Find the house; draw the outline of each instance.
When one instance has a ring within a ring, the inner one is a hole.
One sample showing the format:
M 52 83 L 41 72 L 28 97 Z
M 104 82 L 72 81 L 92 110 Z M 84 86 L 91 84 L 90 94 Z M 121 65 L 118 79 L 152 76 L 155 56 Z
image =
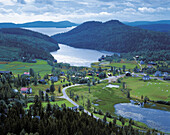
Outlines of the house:
M 157 65 L 157 63 L 150 61 L 152 62 L 148 62 L 148 64 L 153 65 Z
M 132 76 L 130 72 L 128 71 L 126 71 L 125 74 L 127 76 Z
M 150 80 L 151 79 L 149 75 L 146 75 L 141 78 L 145 81 L 148 80 Z
M 163 80 L 170 80 L 170 76 L 164 76 Z
M 23 87 L 22 89 L 21 87 L 21 93 L 31 94 L 32 92 L 32 88 L 30 87 L 31 88 L 27 88 Z
M 65 76 L 65 73 L 63 72 L 60 73 L 61 76 Z
M 54 82 L 57 82 L 58 81 L 58 77 L 57 76 L 54 76 L 50 77 L 50 80 Z
M 137 58 L 139 58 L 139 56 L 134 56 Z
M 156 71 L 155 74 L 155 76 L 160 77 L 162 76 L 161 71 Z
M 43 79 L 38 81 L 40 84 L 46 84 L 47 82 Z
M 141 60 L 140 63 L 141 65 L 145 64 L 144 61 Z
M 16 93 L 19 91 L 17 89 L 13 89 L 13 92 Z
M 148 64 L 147 67 L 149 68 L 153 68 L 153 65 L 152 64 Z
M 0 75 L 7 74 L 11 74 L 12 76 L 12 72 L 10 71 L 0 71 Z
M 163 75 L 164 76 L 168 76 L 168 72 L 164 72 Z
M 24 72 L 24 75 L 30 75 L 30 73 L 28 72 Z

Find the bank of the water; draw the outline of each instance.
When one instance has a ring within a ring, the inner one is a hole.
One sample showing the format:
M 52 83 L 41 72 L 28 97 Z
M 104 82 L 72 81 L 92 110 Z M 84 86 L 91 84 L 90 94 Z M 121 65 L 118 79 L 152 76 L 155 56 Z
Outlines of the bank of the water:
M 157 109 L 143 108 L 137 105 L 135 105 L 131 103 L 119 103 L 121 104 L 117 104 L 113 107 L 115 107 L 115 112 L 116 114 L 126 118 L 132 118 L 133 120 L 141 122 L 146 124 L 148 127 L 153 128 L 159 130 L 163 132 L 170 133 L 170 112 L 168 111 L 159 110 Z

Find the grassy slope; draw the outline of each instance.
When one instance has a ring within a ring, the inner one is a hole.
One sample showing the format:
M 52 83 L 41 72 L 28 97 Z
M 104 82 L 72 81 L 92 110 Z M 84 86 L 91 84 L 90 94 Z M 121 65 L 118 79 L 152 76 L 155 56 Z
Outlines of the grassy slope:
M 15 76 L 16 75 L 19 74 L 23 74 L 25 72 L 29 72 L 29 69 L 32 68 L 33 68 L 36 73 L 38 73 L 39 71 L 40 75 L 44 76 L 46 74 L 51 73 L 52 66 L 51 68 L 50 64 L 49 66 L 46 61 L 42 60 L 37 60 L 37 63 L 30 63 L 16 62 L 18 61 L 12 62 L 8 62 L 8 64 L 4 64 L 3 62 L 1 63 L 0 61 L 0 70 L 3 71 L 8 71 L 8 70 L 13 72 Z
M 102 84 L 98 84 L 95 86 L 91 86 L 90 94 L 89 91 L 89 87 L 85 85 L 84 86 L 80 86 L 69 88 L 67 91 L 68 96 L 70 92 L 70 91 L 74 91 L 74 95 L 79 95 L 80 99 L 78 100 L 78 104 L 84 105 L 83 104 L 83 100 L 84 99 L 84 104 L 86 104 L 88 99 L 95 104 L 99 104 L 99 106 L 97 106 L 91 105 L 97 109 L 100 109 L 104 111 L 105 112 L 112 112 L 110 113 L 114 114 L 114 105 L 118 103 L 129 102 L 129 101 L 126 97 L 119 89 L 113 88 L 108 88 L 104 87 L 109 83 L 100 83 Z M 81 96 L 82 94 L 84 98 L 83 99 L 82 100 Z M 97 100 L 101 100 L 102 101 L 97 102 Z M 86 106 L 85 107 L 86 109 Z
M 140 95 L 146 96 L 150 98 L 150 100 L 161 100 L 170 101 L 170 84 L 168 82 L 164 82 L 157 80 L 153 80 L 144 82 L 143 80 L 138 80 L 142 78 L 134 78 L 130 77 L 132 78 L 126 78 L 122 81 L 126 82 L 127 86 L 127 88 L 130 88 L 131 90 L 130 95 L 131 93 L 131 96 L 135 98 L 139 98 L 142 96 Z

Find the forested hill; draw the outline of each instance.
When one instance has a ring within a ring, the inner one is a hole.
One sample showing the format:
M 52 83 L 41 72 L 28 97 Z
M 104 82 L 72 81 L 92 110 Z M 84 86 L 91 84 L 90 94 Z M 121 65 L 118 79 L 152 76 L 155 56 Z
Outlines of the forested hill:
M 79 25 L 68 21 L 62 21 L 58 22 L 48 21 L 34 21 L 36 22 L 31 22 L 19 24 L 11 23 L 0 23 L 0 28 L 21 28 L 25 27 L 28 28 L 47 28 L 51 27 L 55 28 L 53 27 L 59 28 L 63 28 L 75 26 Z
M 92 22 L 86 22 L 78 26 L 69 32 L 52 36 L 55 39 L 60 43 L 66 44 L 74 47 L 85 48 L 110 51 L 123 53 L 134 52 L 146 51 L 150 52 L 151 51 L 170 50 L 170 36 L 167 34 L 159 32 L 155 32 L 138 28 L 125 25 L 117 20 L 110 20 L 112 21 L 104 22 L 106 23 L 90 21 Z
M 10 29 L 3 28 L 5 29 L 0 29 L 0 60 L 19 60 L 23 57 L 27 58 L 28 59 L 32 59 L 36 58 L 41 59 L 53 59 L 52 55 L 50 53 L 51 51 L 55 51 L 59 49 L 58 43 L 50 37 L 39 33 L 28 30 L 17 28 L 8 28 Z

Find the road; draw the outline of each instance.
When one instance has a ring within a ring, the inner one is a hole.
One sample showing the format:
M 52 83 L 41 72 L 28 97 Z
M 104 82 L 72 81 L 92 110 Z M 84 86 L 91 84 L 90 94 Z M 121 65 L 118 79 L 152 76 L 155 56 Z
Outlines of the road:
M 66 99 L 67 100 L 75 106 L 79 107 L 79 105 L 71 99 L 70 99 L 66 93 L 66 90 L 69 88 L 82 85 L 87 85 L 85 84 L 74 84 L 76 85 L 69 86 L 62 89 L 63 96 L 57 97 L 59 98 Z M 108 80 L 109 82 L 113 80 L 115 81 L 119 78 L 123 77 L 125 75 L 120 75 L 118 76 L 114 76 L 110 77 L 100 80 L 101 81 Z M 91 113 L 88 111 L 84 109 L 84 112 L 91 116 Z M 93 115 L 94 118 L 96 119 L 100 119 L 100 118 Z
M 58 98 L 62 98 L 67 100 L 75 106 L 79 107 L 79 105 L 71 99 L 70 99 L 66 93 L 66 90 L 69 88 L 82 85 L 86 85 L 84 84 L 74 84 L 76 85 L 69 86 L 62 89 L 63 96 L 62 96 Z M 84 109 L 84 112 L 91 116 L 91 113 L 88 111 Z M 100 118 L 93 115 L 94 118 L 96 119 L 100 119 Z

